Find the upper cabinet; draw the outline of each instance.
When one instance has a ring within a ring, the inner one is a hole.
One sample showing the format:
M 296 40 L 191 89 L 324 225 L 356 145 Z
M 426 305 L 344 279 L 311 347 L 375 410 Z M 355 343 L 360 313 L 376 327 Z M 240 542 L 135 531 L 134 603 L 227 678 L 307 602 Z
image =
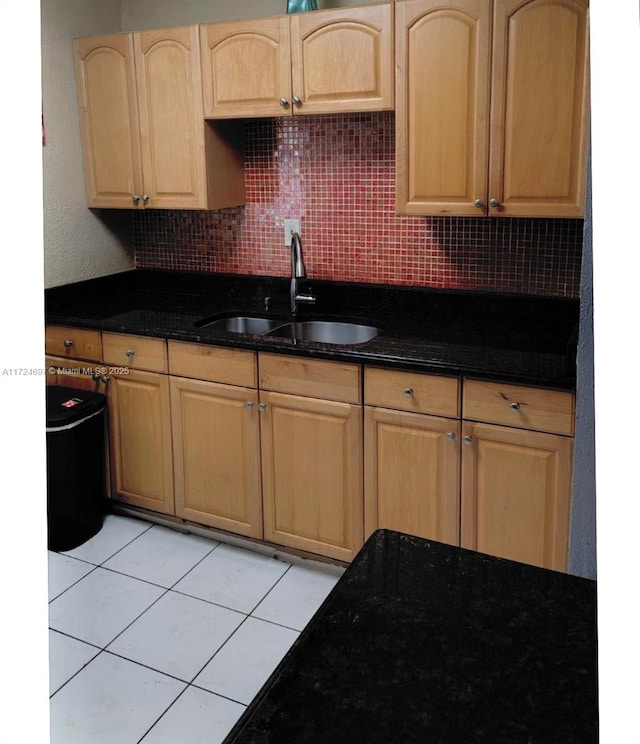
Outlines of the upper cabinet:
M 583 217 L 588 130 L 588 0 L 495 0 L 491 21 L 491 5 L 483 0 L 456 0 L 445 7 L 439 0 L 407 0 L 396 4 L 396 80 L 397 212 L 410 214 L 557 217 Z
M 205 117 L 216 118 L 331 113 L 393 109 L 393 5 L 385 4 L 295 14 L 263 19 L 206 25 L 201 27 L 201 38 Z
M 191 26 L 75 39 L 76 71 L 88 206 L 94 207 L 203 209 L 234 206 L 244 202 L 244 184 L 241 146 L 232 132 L 204 121 L 198 28 Z
M 567 217 L 583 217 L 586 179 L 586 156 L 588 140 L 588 0 L 496 0 L 494 25 L 489 190 L 490 211 L 512 216 Z

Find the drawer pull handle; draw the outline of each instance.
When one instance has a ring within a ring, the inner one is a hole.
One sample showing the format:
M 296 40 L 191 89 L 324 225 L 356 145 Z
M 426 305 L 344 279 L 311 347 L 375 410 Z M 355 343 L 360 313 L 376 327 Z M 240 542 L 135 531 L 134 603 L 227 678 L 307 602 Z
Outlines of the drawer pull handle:
M 73 346 L 73 340 L 69 339 L 65 339 L 64 342 L 64 346 L 67 348 L 69 348 Z
M 246 401 L 245 404 L 245 408 L 249 409 L 249 410 L 253 408 L 254 406 L 254 402 L 252 401 Z
M 407 397 L 412 397 L 414 392 L 413 389 L 414 388 L 406 388 L 405 390 L 404 388 L 403 394 Z
M 127 357 L 131 357 L 135 354 L 135 350 L 131 348 L 128 348 L 125 352 L 125 353 Z
M 510 409 L 515 412 L 519 412 L 520 410 L 520 405 L 518 402 L 514 402 L 510 404 Z
M 451 442 L 455 442 L 456 440 L 456 436 L 455 432 L 448 432 L 446 435 L 446 437 L 447 441 Z
M 473 440 L 472 436 L 468 435 L 467 435 L 463 437 L 463 441 L 465 445 L 471 445 L 473 441 Z

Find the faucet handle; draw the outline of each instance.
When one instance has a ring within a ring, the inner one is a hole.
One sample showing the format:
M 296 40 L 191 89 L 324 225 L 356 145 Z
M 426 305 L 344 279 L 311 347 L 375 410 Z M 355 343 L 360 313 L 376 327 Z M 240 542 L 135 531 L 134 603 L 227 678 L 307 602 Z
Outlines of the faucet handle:
M 295 298 L 296 302 L 300 303 L 309 304 L 315 304 L 317 298 L 315 294 L 314 295 L 310 286 L 307 293 L 296 293 Z

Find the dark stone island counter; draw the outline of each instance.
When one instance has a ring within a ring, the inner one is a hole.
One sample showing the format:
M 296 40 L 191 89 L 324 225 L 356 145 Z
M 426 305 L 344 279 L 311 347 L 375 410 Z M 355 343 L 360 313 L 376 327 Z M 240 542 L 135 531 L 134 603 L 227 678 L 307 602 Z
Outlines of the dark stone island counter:
M 141 269 L 46 290 L 46 323 L 57 324 L 266 351 L 270 351 L 443 374 L 460 374 L 487 379 L 570 390 L 575 390 L 579 301 L 570 299 L 343 283 L 309 280 L 318 303 L 300 308 L 299 319 L 348 319 L 378 325 L 383 329 L 377 337 L 362 345 L 343 346 L 254 335 L 236 334 L 195 326 L 198 320 L 212 315 L 235 313 L 289 319 L 289 281 L 284 278 L 242 276 Z
M 374 533 L 226 739 L 225 744 L 499 744 L 595 744 L 598 740 L 596 582 L 385 530 Z

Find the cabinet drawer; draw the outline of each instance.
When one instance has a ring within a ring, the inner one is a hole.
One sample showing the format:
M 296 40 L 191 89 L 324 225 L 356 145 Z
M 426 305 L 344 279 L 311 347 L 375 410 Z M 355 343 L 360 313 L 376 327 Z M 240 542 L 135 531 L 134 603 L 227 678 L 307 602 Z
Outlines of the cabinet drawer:
M 351 403 L 361 404 L 360 375 L 360 365 L 346 363 L 287 356 L 267 353 L 259 353 L 259 387 L 266 390 Z
M 368 405 L 407 411 L 453 417 L 458 417 L 460 408 L 460 384 L 457 378 L 385 369 L 365 368 L 365 404 Z
M 169 374 L 240 386 L 255 388 L 257 383 L 257 365 L 255 352 L 188 343 L 169 340 L 168 345 Z
M 47 326 L 45 332 L 45 350 L 47 354 L 63 357 L 102 361 L 102 347 L 100 330 L 82 329 L 60 326 Z
M 463 393 L 463 418 L 466 419 L 572 436 L 574 432 L 575 399 L 572 393 L 465 379 Z
M 131 368 L 159 372 L 167 372 L 166 342 L 162 339 L 115 333 L 103 333 L 103 357 L 106 364 L 121 366 L 126 366 Z

